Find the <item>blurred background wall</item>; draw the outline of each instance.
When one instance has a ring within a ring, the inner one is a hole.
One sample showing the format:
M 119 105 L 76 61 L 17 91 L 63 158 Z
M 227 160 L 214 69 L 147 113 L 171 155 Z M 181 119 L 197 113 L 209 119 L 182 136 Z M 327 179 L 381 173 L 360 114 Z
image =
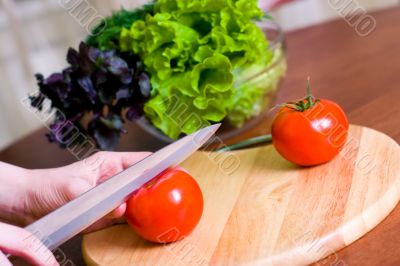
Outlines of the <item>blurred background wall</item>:
M 80 25 L 76 18 L 64 7 L 72 0 L 0 0 L 0 150 L 14 141 L 43 125 L 33 114 L 28 111 L 21 102 L 31 92 L 37 91 L 33 74 L 38 72 L 48 75 L 65 67 L 65 55 L 68 47 L 72 46 L 76 47 L 87 34 L 85 27 Z M 277 10 L 272 12 L 273 17 L 282 25 L 285 31 L 293 30 L 329 20 L 339 17 L 338 12 L 328 4 L 339 0 L 297 0 Z M 107 15 L 122 5 L 127 8 L 132 8 L 146 1 L 144 0 L 87 0 L 81 0 L 93 7 L 99 15 Z M 368 11 L 386 8 L 399 5 L 399 0 L 353 0 L 360 6 Z

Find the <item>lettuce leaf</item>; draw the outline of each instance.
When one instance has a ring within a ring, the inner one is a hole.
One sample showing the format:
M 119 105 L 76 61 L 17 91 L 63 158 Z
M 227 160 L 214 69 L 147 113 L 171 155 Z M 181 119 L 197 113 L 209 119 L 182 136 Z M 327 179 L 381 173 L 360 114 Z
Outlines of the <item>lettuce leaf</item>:
M 154 87 L 152 92 L 153 96 L 144 106 L 144 112 L 154 125 L 162 131 L 168 136 L 174 139 L 178 138 L 182 133 L 189 134 L 213 122 L 220 122 L 227 114 L 227 108 L 225 99 L 231 97 L 232 92 L 231 88 L 233 83 L 234 77 L 231 70 L 231 65 L 228 58 L 222 55 L 217 54 L 204 60 L 203 63 L 198 64 L 190 71 L 173 75 L 173 77 L 166 82 L 155 77 L 152 80 Z
M 265 66 L 257 65 L 243 69 L 238 69 L 239 73 L 236 74 L 237 82 L 235 86 L 231 103 L 230 111 L 227 118 L 232 125 L 239 127 L 243 125 L 243 123 L 252 117 L 259 114 L 270 104 L 270 100 L 272 100 L 272 93 L 274 93 L 278 87 L 278 84 L 281 78 L 286 72 L 287 66 L 282 49 L 276 49 L 273 54 L 270 64 L 268 65 L 269 71 L 265 71 Z
M 144 111 L 147 117 L 154 125 L 171 138 L 176 139 L 183 133 L 188 134 L 210 123 L 219 122 L 228 117 L 235 125 L 239 125 L 256 113 L 254 105 L 258 105 L 265 93 L 266 89 L 255 86 L 238 85 L 235 81 L 247 73 L 247 69 L 262 69 L 272 62 L 273 56 L 264 34 L 254 21 L 263 17 L 262 11 L 258 8 L 256 0 L 158 0 L 154 5 L 154 10 L 143 18 L 135 21 L 130 27 L 122 28 L 119 40 L 120 48 L 123 52 L 129 52 L 140 55 L 147 70 L 150 74 L 152 88 L 150 100 L 144 105 Z

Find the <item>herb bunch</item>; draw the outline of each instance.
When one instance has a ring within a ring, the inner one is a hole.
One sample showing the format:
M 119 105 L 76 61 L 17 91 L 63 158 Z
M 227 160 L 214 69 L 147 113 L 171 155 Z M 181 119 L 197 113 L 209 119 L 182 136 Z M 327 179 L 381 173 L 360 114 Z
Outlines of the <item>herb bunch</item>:
M 41 110 L 43 106 L 43 95 L 51 101 L 51 107 L 59 110 L 55 116 L 51 128 L 58 129 L 66 121 L 70 121 L 85 134 L 93 138 L 101 150 L 115 150 L 121 134 L 125 131 L 123 127 L 124 119 L 133 120 L 141 116 L 144 103 L 150 95 L 150 81 L 139 58 L 133 55 L 125 54 L 119 54 L 114 50 L 102 51 L 95 47 L 91 47 L 82 42 L 79 46 L 79 50 L 69 49 L 67 56 L 68 67 L 60 72 L 53 74 L 46 78 L 40 74 L 35 75 L 42 95 L 31 97 L 31 105 Z M 52 130 L 47 136 L 51 142 L 57 142 L 64 145 L 61 136 L 63 132 Z M 82 125 L 82 120 L 85 116 L 90 118 L 86 125 Z

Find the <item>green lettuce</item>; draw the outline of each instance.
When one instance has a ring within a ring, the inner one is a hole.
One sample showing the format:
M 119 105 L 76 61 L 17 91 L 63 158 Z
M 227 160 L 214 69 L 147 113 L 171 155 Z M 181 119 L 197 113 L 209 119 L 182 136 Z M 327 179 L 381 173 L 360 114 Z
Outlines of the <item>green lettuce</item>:
M 246 69 L 239 69 L 240 73 L 236 73 L 236 77 L 240 77 L 234 86 L 234 92 L 231 104 L 230 112 L 227 118 L 232 125 L 239 127 L 243 125 L 243 123 L 252 117 L 261 113 L 271 102 L 274 93 L 282 76 L 286 73 L 287 67 L 282 48 L 274 49 L 272 60 L 268 65 L 268 71 L 265 66 L 256 65 L 249 67 Z
M 146 68 L 150 75 L 152 88 L 150 100 L 145 104 L 144 109 L 146 116 L 154 125 L 171 138 L 176 139 L 183 133 L 189 134 L 206 125 L 228 119 L 234 124 L 239 126 L 259 111 L 253 105 L 259 105 L 268 88 L 260 86 L 239 85 L 236 81 L 249 74 L 250 69 L 263 69 L 272 62 L 274 56 L 262 30 L 255 24 L 255 20 L 263 18 L 263 12 L 258 8 L 256 0 L 160 0 L 155 3 L 153 12 L 136 21 L 129 27 L 122 28 L 119 40 L 120 48 L 123 52 L 129 52 L 140 55 Z

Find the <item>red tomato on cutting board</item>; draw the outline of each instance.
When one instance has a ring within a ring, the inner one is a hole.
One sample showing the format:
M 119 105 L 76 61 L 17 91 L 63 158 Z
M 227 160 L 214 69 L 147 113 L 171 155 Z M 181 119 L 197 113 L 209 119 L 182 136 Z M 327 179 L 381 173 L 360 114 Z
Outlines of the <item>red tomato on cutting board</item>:
M 346 115 L 340 106 L 332 101 L 324 99 L 316 99 L 312 97 L 308 86 L 307 97 L 295 103 L 288 103 L 282 106 L 275 118 L 272 125 L 272 142 L 277 151 L 286 159 L 296 164 L 303 166 L 309 166 L 321 164 L 329 161 L 337 155 L 346 142 L 349 125 Z
M 174 168 L 165 171 L 150 182 L 139 189 L 127 202 L 127 207 L 125 215 L 130 226 L 143 238 L 153 242 L 164 243 L 172 242 L 180 240 L 191 233 L 200 220 L 203 210 L 203 197 L 199 186 L 192 176 L 185 170 L 181 168 Z

